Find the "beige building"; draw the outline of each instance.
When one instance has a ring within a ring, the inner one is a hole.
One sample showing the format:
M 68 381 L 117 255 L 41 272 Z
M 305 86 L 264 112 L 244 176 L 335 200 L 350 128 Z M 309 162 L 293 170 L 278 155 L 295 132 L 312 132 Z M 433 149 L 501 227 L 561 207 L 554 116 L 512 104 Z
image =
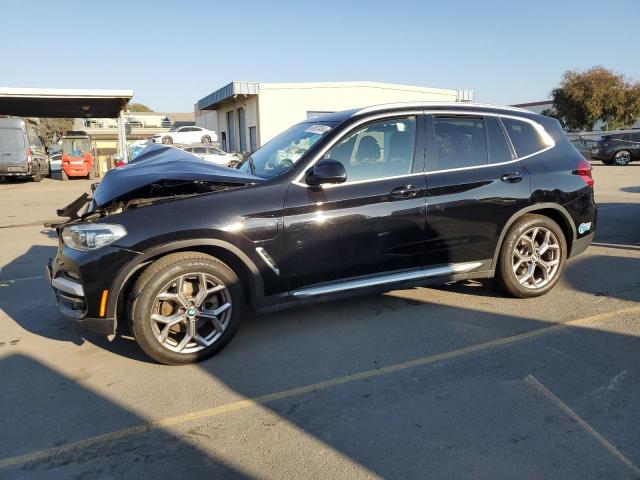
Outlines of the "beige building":
M 387 103 L 411 101 L 436 101 L 449 102 L 473 100 L 473 91 L 434 88 L 375 82 L 325 82 L 303 83 L 261 83 L 236 81 L 225 86 L 198 101 L 195 107 L 196 125 L 218 132 L 220 145 L 227 151 L 236 152 L 252 151 L 282 131 L 294 124 L 318 114 Z

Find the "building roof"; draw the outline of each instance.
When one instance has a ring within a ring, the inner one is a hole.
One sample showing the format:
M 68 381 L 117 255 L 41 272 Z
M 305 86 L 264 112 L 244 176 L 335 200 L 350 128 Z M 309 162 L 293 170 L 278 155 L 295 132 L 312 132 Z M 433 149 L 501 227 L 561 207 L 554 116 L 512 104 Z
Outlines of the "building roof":
M 265 90 L 286 89 L 311 89 L 334 88 L 369 88 L 390 89 L 408 91 L 419 93 L 425 93 L 449 95 L 454 94 L 461 100 L 473 100 L 473 90 L 457 90 L 389 83 L 366 81 L 322 82 L 269 83 L 238 81 L 234 81 L 215 91 L 197 102 L 197 108 L 200 110 L 212 110 L 217 108 L 218 104 L 231 98 L 237 95 L 257 95 L 261 89 Z
M 28 117 L 51 117 L 88 118 L 110 118 L 117 117 L 122 110 L 133 96 L 133 90 L 105 90 L 71 89 L 26 88 L 0 87 L 0 114 Z
M 545 105 L 549 105 L 553 104 L 553 100 L 545 100 L 543 101 L 537 101 L 533 102 L 516 104 L 512 105 L 514 107 L 519 107 L 524 108 L 528 107 Z

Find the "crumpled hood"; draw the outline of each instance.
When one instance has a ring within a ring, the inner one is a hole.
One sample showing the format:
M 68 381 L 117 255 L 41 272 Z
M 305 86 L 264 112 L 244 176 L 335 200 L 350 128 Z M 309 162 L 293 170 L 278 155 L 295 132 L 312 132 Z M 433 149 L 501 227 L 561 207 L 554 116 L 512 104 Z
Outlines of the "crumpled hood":
M 165 181 L 188 181 L 217 182 L 223 184 L 247 185 L 264 181 L 264 179 L 232 169 L 215 165 L 200 159 L 177 148 L 158 144 L 154 144 L 146 147 L 143 152 L 131 162 L 123 167 L 108 171 L 92 195 L 95 206 L 100 207 L 129 193 L 144 187 Z

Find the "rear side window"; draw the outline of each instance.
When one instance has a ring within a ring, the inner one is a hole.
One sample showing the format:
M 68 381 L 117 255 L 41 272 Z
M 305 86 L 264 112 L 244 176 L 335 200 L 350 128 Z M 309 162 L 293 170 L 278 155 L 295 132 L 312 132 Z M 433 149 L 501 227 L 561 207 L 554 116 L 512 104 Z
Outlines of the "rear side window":
M 200 154 L 204 154 L 206 153 L 206 149 L 203 147 L 196 147 L 193 149 L 194 153 Z
M 631 141 L 638 142 L 640 142 L 640 133 L 634 133 L 636 134 L 631 134 Z
M 502 118 L 502 121 L 514 147 L 518 157 L 523 157 L 547 148 L 540 136 L 533 126 L 533 125 L 527 122 L 508 118 Z
M 24 134 L 21 129 L 13 128 L 0 128 L 0 152 L 8 152 L 13 153 L 17 152 L 26 148 L 24 140 Z
M 479 117 L 434 117 L 434 136 L 435 157 L 428 164 L 428 171 L 434 171 L 482 165 L 487 164 L 487 145 L 483 119 Z
M 502 130 L 496 117 L 485 117 L 485 123 L 487 130 L 487 134 L 489 146 L 489 163 L 499 163 L 513 160 L 512 153 Z

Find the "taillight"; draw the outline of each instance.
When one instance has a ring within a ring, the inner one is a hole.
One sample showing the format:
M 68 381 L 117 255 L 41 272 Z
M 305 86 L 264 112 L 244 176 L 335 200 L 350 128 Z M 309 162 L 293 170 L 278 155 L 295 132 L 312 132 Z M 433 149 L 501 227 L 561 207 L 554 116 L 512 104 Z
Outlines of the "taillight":
M 572 172 L 579 176 L 588 186 L 593 187 L 594 183 L 594 179 L 592 177 L 592 167 L 588 161 L 584 159 L 581 159 L 578 164 L 577 168 Z
M 27 150 L 27 162 L 30 166 L 32 163 L 32 151 L 30 147 Z

